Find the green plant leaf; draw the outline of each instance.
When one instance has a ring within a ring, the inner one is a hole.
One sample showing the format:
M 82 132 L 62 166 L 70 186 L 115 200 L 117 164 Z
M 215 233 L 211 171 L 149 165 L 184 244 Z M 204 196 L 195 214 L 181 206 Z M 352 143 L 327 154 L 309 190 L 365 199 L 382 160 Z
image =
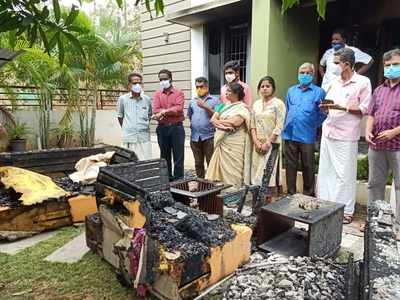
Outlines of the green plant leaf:
M 79 10 L 77 6 L 73 5 L 72 6 L 70 12 L 65 22 L 65 26 L 68 26 L 72 24 L 78 15 L 79 14 Z
M 57 38 L 58 54 L 60 65 L 63 65 L 64 63 L 65 52 L 64 51 L 64 45 L 60 33 L 59 35 L 58 33 Z
M 37 26 L 39 25 L 35 24 L 30 30 L 29 33 L 28 38 L 29 36 L 30 47 L 32 47 L 36 41 L 37 37 L 38 28 Z
M 146 8 L 150 15 L 151 20 L 152 19 L 151 8 L 150 4 L 150 0 L 145 0 L 145 4 Z
M 73 45 L 80 53 L 85 59 L 85 56 L 86 58 L 85 53 L 80 42 L 79 41 L 73 34 L 64 31 L 63 34 Z
M 282 13 L 286 12 L 288 9 L 293 7 L 294 6 L 299 4 L 300 0 L 282 0 Z
M 55 19 L 57 23 L 59 22 L 61 13 L 60 12 L 60 7 L 59 2 L 58 0 L 54 0 L 52 1 L 53 5 Z
M 122 8 L 123 2 L 123 0 L 116 0 L 116 2 L 119 8 Z
M 42 19 L 46 19 L 48 18 L 50 13 L 48 7 L 46 6 L 44 6 L 41 13 L 41 17 Z
M 41 25 L 38 25 L 38 28 L 40 36 L 44 46 L 45 50 L 49 55 L 50 53 L 49 43 L 46 35 Z
M 317 11 L 319 15 L 322 19 L 325 19 L 326 10 L 327 4 L 327 0 L 315 0 L 317 5 Z
M 155 4 L 154 4 L 156 12 L 156 16 L 158 16 L 160 14 L 164 15 L 164 4 L 163 0 L 155 0 Z
M 57 31 L 50 40 L 48 47 L 48 51 L 50 52 L 54 47 L 57 43 L 60 33 L 61 32 Z

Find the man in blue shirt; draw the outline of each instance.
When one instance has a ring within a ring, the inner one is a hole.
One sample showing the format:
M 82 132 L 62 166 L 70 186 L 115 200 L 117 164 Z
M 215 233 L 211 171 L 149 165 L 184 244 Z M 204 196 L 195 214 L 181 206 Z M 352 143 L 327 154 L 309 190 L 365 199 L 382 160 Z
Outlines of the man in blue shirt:
M 290 87 L 287 94 L 286 101 L 287 114 L 284 128 L 282 136 L 285 142 L 284 147 L 287 186 L 289 194 L 296 194 L 297 171 L 299 168 L 299 158 L 302 166 L 303 182 L 303 194 L 313 196 L 315 195 L 315 173 L 314 150 L 318 128 L 319 128 L 326 117 L 325 113 L 320 110 L 319 106 L 321 102 L 325 97 L 325 91 L 312 83 L 315 73 L 313 64 L 309 63 L 304 63 L 299 67 L 298 78 L 299 84 Z
M 192 99 L 188 108 L 188 114 L 191 124 L 191 148 L 194 156 L 196 173 L 198 177 L 203 178 L 205 177 L 204 158 L 205 158 L 208 166 L 212 156 L 214 144 L 214 135 L 215 129 L 209 121 L 214 113 L 214 108 L 219 102 L 219 100 L 209 94 L 208 81 L 205 77 L 200 77 L 195 79 L 195 83 L 197 96 Z

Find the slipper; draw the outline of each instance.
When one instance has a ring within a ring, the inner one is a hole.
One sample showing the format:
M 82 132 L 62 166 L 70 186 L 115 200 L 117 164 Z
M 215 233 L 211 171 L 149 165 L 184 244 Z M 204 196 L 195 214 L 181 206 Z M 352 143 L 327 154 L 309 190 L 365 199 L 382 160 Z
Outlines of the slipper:
M 348 224 L 352 223 L 353 219 L 353 217 L 349 215 L 345 215 L 343 218 L 343 224 Z

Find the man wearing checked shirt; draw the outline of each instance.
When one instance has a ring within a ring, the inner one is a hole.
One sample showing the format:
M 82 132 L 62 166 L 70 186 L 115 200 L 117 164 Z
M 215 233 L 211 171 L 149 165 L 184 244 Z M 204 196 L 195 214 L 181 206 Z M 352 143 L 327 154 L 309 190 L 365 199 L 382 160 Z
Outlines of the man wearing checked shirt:
M 128 77 L 128 87 L 130 92 L 119 97 L 117 105 L 117 114 L 119 123 L 122 129 L 122 147 L 129 149 L 135 152 L 139 160 L 147 160 L 152 158 L 152 150 L 150 136 L 150 121 L 152 113 L 151 99 L 142 92 L 142 75 L 135 73 L 131 73 Z
M 389 171 L 392 170 L 395 190 L 396 210 L 395 215 L 396 219 L 394 227 L 397 241 L 400 239 L 400 49 L 394 49 L 384 54 L 383 57 L 385 82 L 375 89 L 368 111 L 368 115 L 365 138 L 369 145 L 369 150 L 368 155 L 369 165 L 368 198 L 369 202 L 385 199 L 385 190 Z

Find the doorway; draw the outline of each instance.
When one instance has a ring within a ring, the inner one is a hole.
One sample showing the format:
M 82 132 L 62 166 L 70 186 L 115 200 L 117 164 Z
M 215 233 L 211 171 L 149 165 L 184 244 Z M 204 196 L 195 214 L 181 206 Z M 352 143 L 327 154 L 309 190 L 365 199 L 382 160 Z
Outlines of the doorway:
M 356 47 L 372 56 L 374 60 L 374 63 L 366 75 L 370 78 L 373 89 L 384 81 L 383 70 L 382 55 L 389 50 L 400 46 L 400 33 L 397 29 L 400 25 L 400 1 L 392 0 L 382 0 L 378 1 L 370 0 L 338 0 L 333 2 L 328 3 L 326 21 L 321 23 L 320 30 L 320 46 L 319 57 L 321 57 L 326 49 L 330 48 L 331 34 L 334 29 L 341 28 L 345 30 L 347 34 L 347 44 Z
M 226 62 L 232 60 L 239 61 L 240 65 L 240 77 L 243 82 L 249 77 L 248 74 L 250 34 L 249 18 L 247 17 L 234 22 L 232 21 L 213 23 L 207 25 L 207 40 L 206 53 L 208 73 L 210 93 L 215 95 L 219 95 L 221 87 L 224 83 L 223 67 Z

